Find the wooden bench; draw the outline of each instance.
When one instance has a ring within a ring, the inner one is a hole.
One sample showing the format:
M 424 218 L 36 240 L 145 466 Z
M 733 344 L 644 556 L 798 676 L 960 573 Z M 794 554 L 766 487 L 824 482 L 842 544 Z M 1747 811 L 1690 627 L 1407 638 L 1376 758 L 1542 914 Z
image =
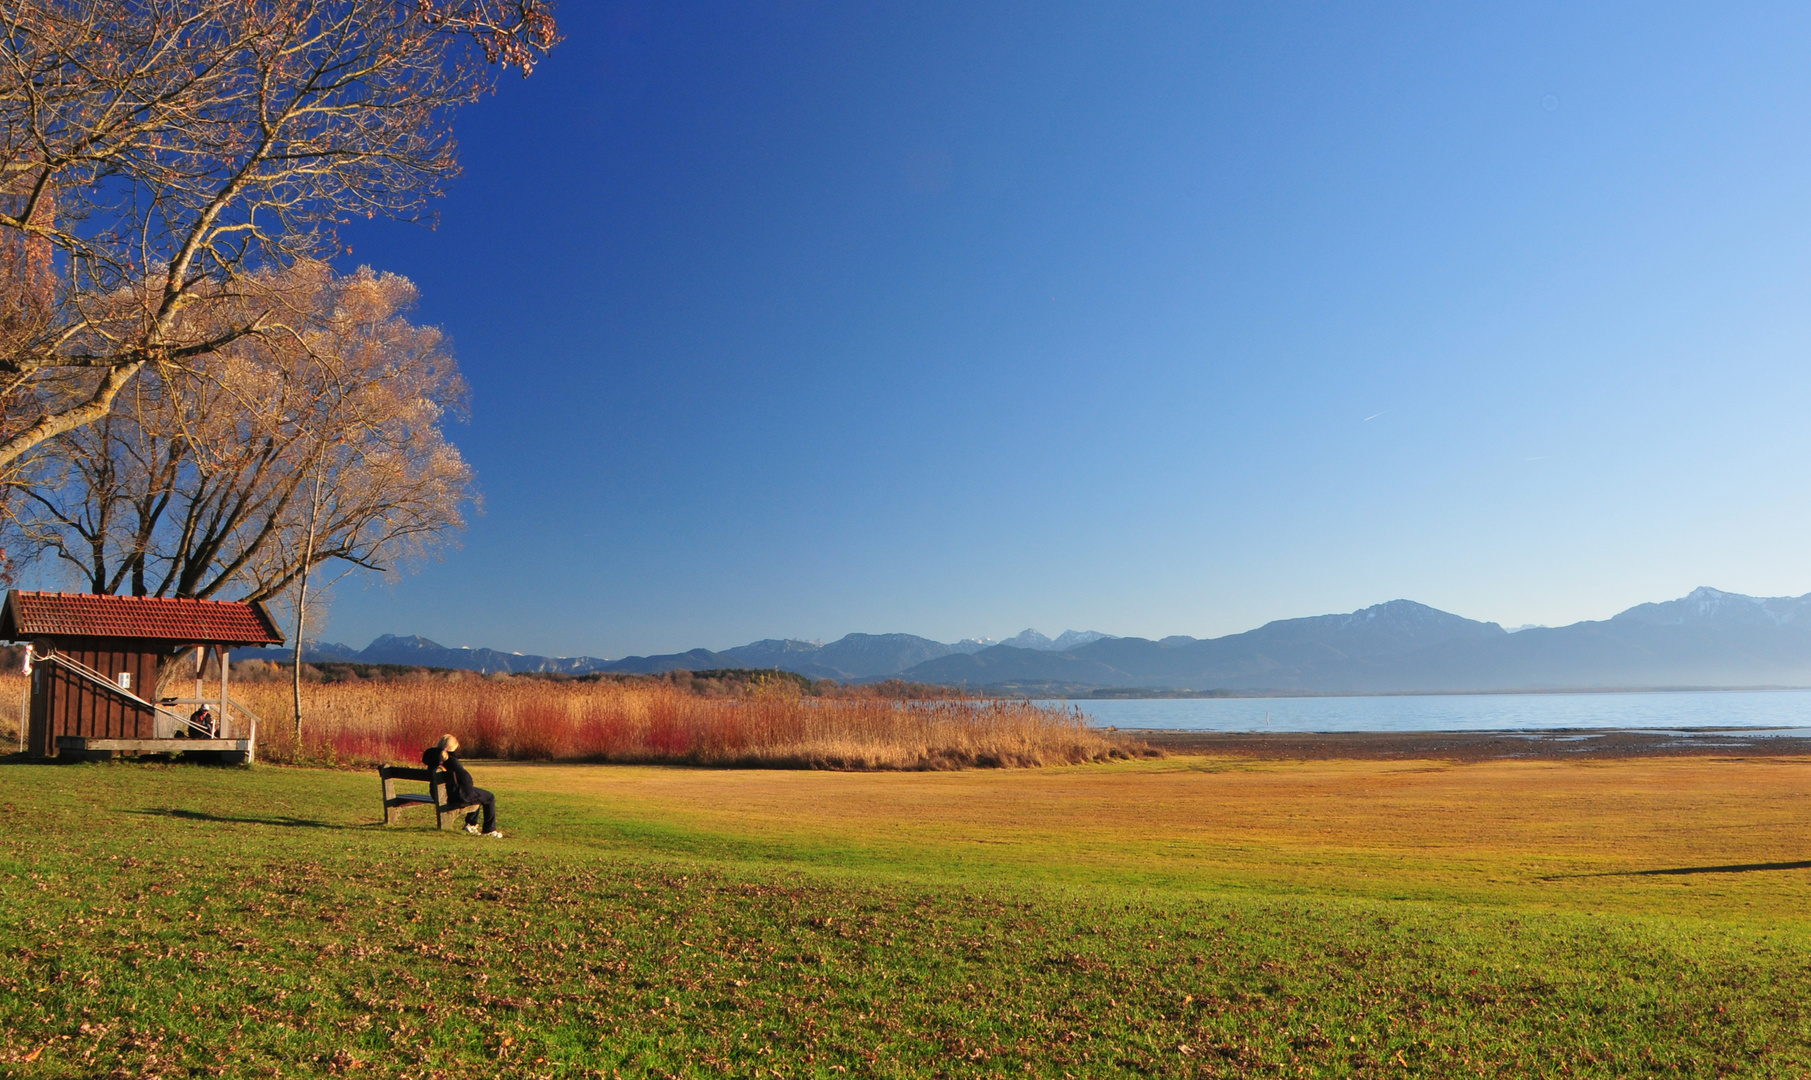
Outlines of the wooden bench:
M 378 770 L 382 786 L 385 825 L 400 824 L 402 809 L 423 804 L 436 810 L 437 828 L 444 829 L 463 827 L 466 813 L 481 810 L 480 804 L 456 805 L 445 802 L 449 779 L 443 770 L 392 766 L 380 766 Z M 429 792 L 396 794 L 395 781 L 400 779 L 424 782 L 429 785 Z

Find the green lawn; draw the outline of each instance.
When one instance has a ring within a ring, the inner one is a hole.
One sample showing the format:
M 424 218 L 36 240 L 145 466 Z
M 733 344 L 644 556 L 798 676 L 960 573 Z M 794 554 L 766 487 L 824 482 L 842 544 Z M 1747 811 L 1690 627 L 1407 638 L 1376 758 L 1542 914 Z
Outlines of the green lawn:
M 889 776 L 484 766 L 477 773 L 503 800 L 506 840 L 433 833 L 420 813 L 404 828 L 377 827 L 377 784 L 371 773 L 122 765 L 0 766 L 9 829 L 0 838 L 0 1071 L 34 1077 L 347 1074 L 397 1076 L 1354 1076 L 1803 1075 L 1811 1058 L 1802 868 L 1735 892 L 1636 875 L 1620 907 L 1613 892 L 1541 891 L 1554 866 L 1518 855 L 1478 869 L 1502 837 L 1461 850 L 1396 853 L 1401 833 L 1371 837 L 1334 802 L 1292 828 L 1313 850 L 1235 822 L 1212 837 L 1188 834 L 1135 796 L 1172 785 L 1187 822 L 1190 795 L 1237 791 L 1229 776 L 1177 762 L 1011 773 Z M 1375 786 L 1377 771 L 1302 773 L 1262 765 L 1248 782 L 1280 777 L 1312 814 L 1320 783 Z M 1134 802 L 1111 823 L 1070 825 L 1051 809 L 1085 790 Z M 1162 865 L 1160 853 L 1183 843 L 1214 846 L 1211 860 Z M 1564 867 L 1589 870 L 1623 849 L 1606 840 L 1606 853 L 1570 852 Z

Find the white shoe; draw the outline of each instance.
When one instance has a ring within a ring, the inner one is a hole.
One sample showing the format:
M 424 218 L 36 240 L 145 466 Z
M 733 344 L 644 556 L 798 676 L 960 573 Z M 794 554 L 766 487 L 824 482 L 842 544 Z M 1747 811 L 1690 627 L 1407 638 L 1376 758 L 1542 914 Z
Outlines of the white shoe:
M 486 836 L 484 837 L 501 839 L 503 836 L 502 832 L 498 830 L 493 830 L 482 835 Z
M 465 831 L 473 835 L 478 835 L 480 831 L 480 827 L 475 824 L 468 824 L 464 826 Z

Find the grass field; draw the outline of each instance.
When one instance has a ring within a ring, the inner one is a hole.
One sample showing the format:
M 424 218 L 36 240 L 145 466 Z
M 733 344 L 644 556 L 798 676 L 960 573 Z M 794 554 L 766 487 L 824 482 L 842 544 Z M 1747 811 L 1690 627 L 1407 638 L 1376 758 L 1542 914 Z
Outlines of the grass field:
M 16 1075 L 751 1076 L 1555 1076 L 1804 1075 L 1811 1055 L 1808 895 L 1811 889 L 1811 763 L 1799 760 L 1656 759 L 1568 763 L 1238 762 L 1183 758 L 1034 770 L 896 774 L 488 763 L 475 769 L 503 806 L 504 841 L 376 825 L 376 781 L 366 774 L 265 767 L 247 771 L 146 765 L 0 766 L 11 829 L 0 837 L 0 1067 Z

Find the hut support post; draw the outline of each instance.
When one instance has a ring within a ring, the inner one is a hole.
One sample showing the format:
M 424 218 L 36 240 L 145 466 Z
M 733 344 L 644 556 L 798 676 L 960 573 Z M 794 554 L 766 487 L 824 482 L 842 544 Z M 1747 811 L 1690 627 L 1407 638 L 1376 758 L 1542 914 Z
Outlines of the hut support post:
M 215 653 L 219 664 L 220 682 L 220 699 L 218 713 L 218 722 L 222 735 L 230 737 L 228 730 L 229 723 L 228 702 L 228 683 L 229 667 L 226 646 L 215 646 Z

